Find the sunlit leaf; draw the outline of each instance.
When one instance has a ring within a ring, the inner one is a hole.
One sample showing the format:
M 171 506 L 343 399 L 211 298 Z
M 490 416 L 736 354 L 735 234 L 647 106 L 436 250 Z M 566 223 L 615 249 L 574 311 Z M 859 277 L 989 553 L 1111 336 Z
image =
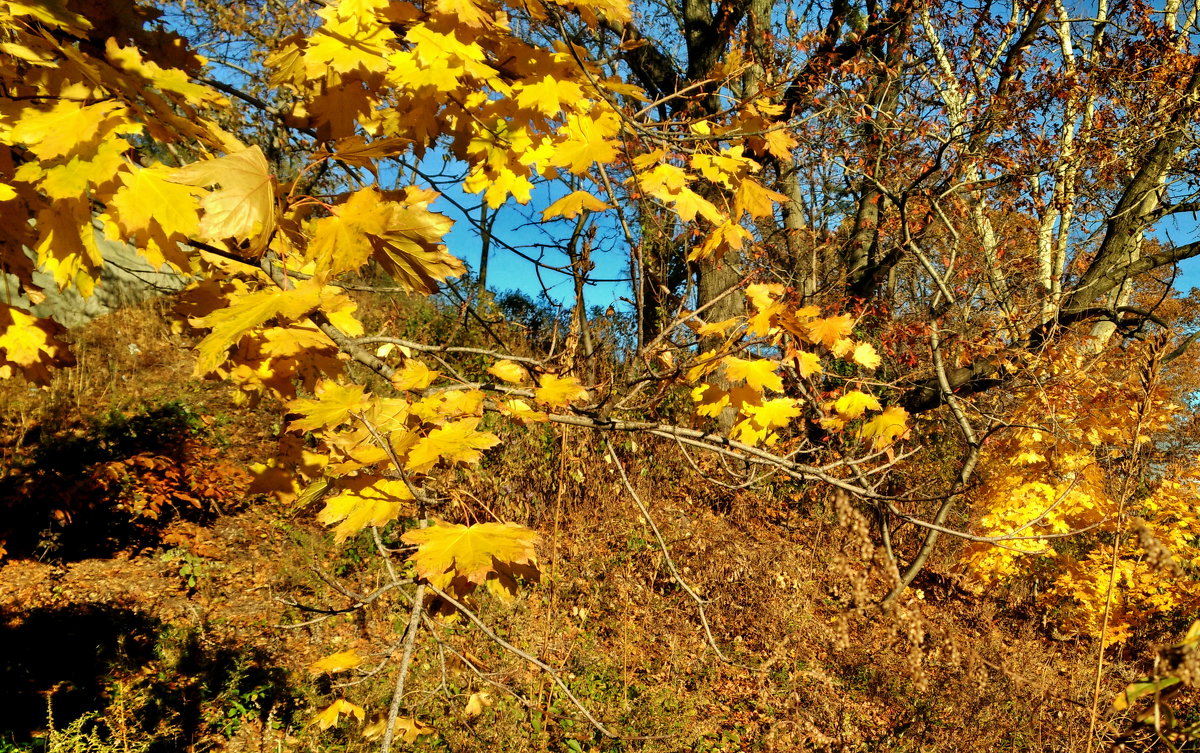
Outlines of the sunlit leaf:
M 344 671 L 358 667 L 362 662 L 362 658 L 358 655 L 356 650 L 352 649 L 347 651 L 339 652 L 329 655 L 310 664 L 309 671 L 311 675 L 332 674 Z
M 341 715 L 353 716 L 361 721 L 365 718 L 365 712 L 363 708 L 344 699 L 337 699 L 314 717 L 313 721 L 320 729 L 325 730 L 337 725 Z
M 515 384 L 521 384 L 527 382 L 529 378 L 528 371 L 522 366 L 511 360 L 503 359 L 490 366 L 487 371 L 494 376 L 504 381 Z
M 491 448 L 500 442 L 499 438 L 489 432 L 477 431 L 480 418 L 464 418 L 432 431 L 425 437 L 419 440 L 410 452 L 406 464 L 407 469 L 419 472 L 426 472 L 441 460 L 451 464 L 459 462 L 470 464 L 478 463 L 482 458 L 482 451 Z
M 760 391 L 766 389 L 777 391 L 782 391 L 783 387 L 782 380 L 776 372 L 779 363 L 766 359 L 747 360 L 732 356 L 728 356 L 723 360 L 726 376 L 730 379 L 736 381 L 744 381 L 751 387 Z
M 852 390 L 839 397 L 834 403 L 834 408 L 842 418 L 851 419 L 861 417 L 866 410 L 880 410 L 881 406 L 877 398 L 857 390 Z
M 863 424 L 858 431 L 860 437 L 872 440 L 876 449 L 889 445 L 906 434 L 908 430 L 908 421 L 909 415 L 905 409 L 897 406 L 889 406 L 881 413 Z
M 580 383 L 578 379 L 572 376 L 561 377 L 554 374 L 543 374 L 538 378 L 539 386 L 534 393 L 535 399 L 554 407 L 567 407 L 570 403 L 589 399 L 589 395 L 587 391 Z
M 256 145 L 242 151 L 219 158 L 197 162 L 174 171 L 169 176 L 169 180 L 182 184 L 204 188 L 216 185 L 221 187 L 203 196 L 200 205 L 204 212 L 199 229 L 202 239 L 218 241 L 228 238 L 254 239 L 274 226 L 275 216 L 274 182 L 264 155 L 260 147 Z
M 407 512 L 416 512 L 406 503 L 414 497 L 403 480 L 365 476 L 340 480 L 338 492 L 325 499 L 325 506 L 316 517 L 322 524 L 332 526 L 336 542 L 340 543 L 369 526 L 384 526 Z
M 482 714 L 485 708 L 492 705 L 490 694 L 485 691 L 478 691 L 471 695 L 464 709 L 464 716 L 469 719 L 476 717 Z
M 514 566 L 536 566 L 535 545 L 540 537 L 532 530 L 514 523 L 485 523 L 466 526 L 455 524 L 437 523 L 426 528 L 409 530 L 402 537 L 403 542 L 419 547 L 409 559 L 413 564 L 417 575 L 443 590 L 453 587 L 456 592 L 462 594 L 477 586 L 503 574 L 496 566 L 510 569 Z

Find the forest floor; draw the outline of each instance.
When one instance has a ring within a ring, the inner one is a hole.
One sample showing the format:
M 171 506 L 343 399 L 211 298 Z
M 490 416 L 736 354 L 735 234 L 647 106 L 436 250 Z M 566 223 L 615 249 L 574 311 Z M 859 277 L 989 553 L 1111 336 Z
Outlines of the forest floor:
M 888 583 L 855 529 L 829 509 L 796 504 L 794 488 L 729 492 L 697 484 L 671 446 L 618 445 L 670 548 L 669 564 L 593 436 L 573 429 L 566 434 L 519 433 L 475 474 L 461 474 L 445 489 L 447 517 L 466 520 L 479 513 L 531 525 L 542 534 L 541 580 L 513 604 L 480 604 L 479 613 L 511 641 L 555 667 L 577 696 L 622 739 L 609 739 L 581 719 L 548 677 L 461 623 L 447 622 L 418 650 L 404 707 L 433 731 L 410 743 L 415 750 L 498 751 L 1086 750 L 1097 646 L 1086 641 L 1058 640 L 1029 594 L 979 595 L 961 587 L 946 553 L 893 610 L 872 606 Z M 43 392 L 16 382 L 0 385 L 0 533 L 7 551 L 0 568 L 0 752 L 372 750 L 355 719 L 322 731 L 313 714 L 341 696 L 367 707 L 367 724 L 387 707 L 394 679 L 386 664 L 408 612 L 401 598 L 335 617 L 304 610 L 344 608 L 348 592 L 368 593 L 383 576 L 370 541 L 335 546 L 314 512 L 252 493 L 249 466 L 271 456 L 282 422 L 279 406 L 238 407 L 225 386 L 190 378 L 189 335 L 173 331 L 154 304 L 112 314 L 74 335 L 80 365 Z M 1146 670 L 1150 649 L 1135 645 L 1115 653 L 1103 672 L 1099 741 L 1114 744 L 1121 721 L 1109 712 L 1114 692 Z M 308 672 L 314 659 L 352 647 L 384 669 L 349 686 Z M 721 661 L 704 633 L 699 606 L 668 572 L 672 562 L 700 596 Z M 492 704 L 477 714 L 466 706 L 480 692 Z M 469 658 L 481 672 L 469 673 L 451 654 Z

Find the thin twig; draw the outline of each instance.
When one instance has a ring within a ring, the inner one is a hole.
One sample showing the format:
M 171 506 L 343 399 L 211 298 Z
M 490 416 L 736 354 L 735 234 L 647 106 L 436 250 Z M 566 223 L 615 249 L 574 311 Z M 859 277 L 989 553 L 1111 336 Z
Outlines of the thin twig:
M 541 660 L 506 641 L 485 624 L 474 612 L 445 592 L 430 584 L 426 587 L 460 612 L 489 638 L 503 648 L 544 671 L 563 692 L 566 696 L 581 712 L 596 730 L 606 737 L 612 739 L 626 739 L 614 733 L 594 716 L 572 691 L 556 670 Z
M 643 518 L 654 534 L 669 570 L 676 583 L 686 592 L 697 605 L 698 613 L 708 644 L 721 661 L 740 668 L 754 669 L 733 661 L 722 652 L 713 636 L 706 612 L 705 602 L 683 578 L 670 553 L 669 548 L 647 507 L 629 480 L 623 464 L 611 444 L 606 441 L 605 446 L 619 473 L 626 489 L 638 508 Z

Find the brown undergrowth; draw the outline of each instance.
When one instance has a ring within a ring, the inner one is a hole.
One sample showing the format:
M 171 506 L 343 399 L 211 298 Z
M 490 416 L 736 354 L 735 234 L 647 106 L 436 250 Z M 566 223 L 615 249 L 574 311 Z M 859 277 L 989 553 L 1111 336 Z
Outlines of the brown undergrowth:
M 490 751 L 903 751 L 1084 750 L 1094 644 L 1056 639 L 1031 601 L 1016 594 L 973 594 L 957 586 L 951 546 L 896 604 L 877 606 L 896 578 L 866 533 L 873 522 L 850 502 L 822 489 L 770 481 L 753 490 L 733 490 L 702 481 L 678 447 L 666 441 L 614 437 L 612 445 L 668 547 L 666 552 L 629 495 L 603 439 L 576 428 L 501 427 L 506 443 L 489 454 L 480 472 L 451 472 L 437 482 L 440 518 L 462 522 L 506 520 L 529 524 L 541 533 L 541 580 L 510 606 L 480 596 L 472 606 L 502 637 L 557 668 L 582 703 L 625 739 L 607 740 L 581 718 L 547 677 L 460 620 L 436 623 L 439 640 L 418 646 L 405 707 L 437 731 L 413 744 L 417 750 Z M 63 373 L 45 394 L 4 383 L 0 448 L 10 553 L 0 567 L 0 751 L 371 750 L 355 722 L 322 732 L 309 722 L 313 710 L 350 694 L 375 714 L 385 710 L 393 679 L 383 662 L 394 648 L 408 608 L 398 595 L 359 611 L 313 621 L 349 603 L 331 584 L 362 593 L 380 584 L 383 570 L 367 537 L 336 547 L 307 510 L 247 496 L 246 463 L 268 456 L 282 422 L 277 405 L 235 410 L 223 388 L 189 380 L 188 338 L 160 324 L 159 303 L 117 313 L 76 334 L 81 369 Z M 319 656 L 351 647 L 383 670 L 348 680 L 310 677 L 306 667 Z M 1147 668 L 1134 651 L 1108 664 L 1105 687 L 1114 692 Z M 98 508 L 131 524 L 107 532 L 103 549 L 71 544 L 96 539 Z M 480 691 L 492 702 L 476 717 L 465 714 L 467 700 Z M 33 505 L 50 516 L 23 521 L 11 512 Z M 702 608 L 716 647 L 731 660 L 720 662 L 701 625 Z M 1119 719 L 1103 735 L 1115 741 Z

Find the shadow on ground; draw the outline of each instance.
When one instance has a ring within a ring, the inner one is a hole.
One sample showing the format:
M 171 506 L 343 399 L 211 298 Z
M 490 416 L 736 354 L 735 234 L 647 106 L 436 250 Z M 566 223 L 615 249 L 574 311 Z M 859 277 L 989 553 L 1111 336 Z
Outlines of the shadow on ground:
M 130 416 L 115 413 L 79 432 L 40 426 L 23 439 L 29 451 L 14 466 L 0 469 L 0 555 L 58 561 L 111 557 L 116 552 L 156 545 L 166 522 L 180 517 L 204 524 L 244 498 L 243 474 L 220 460 L 220 452 L 201 418 L 180 403 L 167 403 Z
M 83 715 L 100 714 L 111 736 L 115 724 L 124 726 L 126 733 L 151 743 L 151 751 L 185 750 L 217 737 L 231 735 L 241 724 L 252 721 L 288 723 L 294 700 L 282 670 L 271 665 L 262 653 L 204 644 L 193 630 L 167 624 L 136 611 L 109 606 L 85 605 L 33 610 L 28 613 L 0 612 L 0 740 L 21 745 L 41 736 L 48 726 L 48 705 L 52 710 L 55 728 L 61 730 Z

